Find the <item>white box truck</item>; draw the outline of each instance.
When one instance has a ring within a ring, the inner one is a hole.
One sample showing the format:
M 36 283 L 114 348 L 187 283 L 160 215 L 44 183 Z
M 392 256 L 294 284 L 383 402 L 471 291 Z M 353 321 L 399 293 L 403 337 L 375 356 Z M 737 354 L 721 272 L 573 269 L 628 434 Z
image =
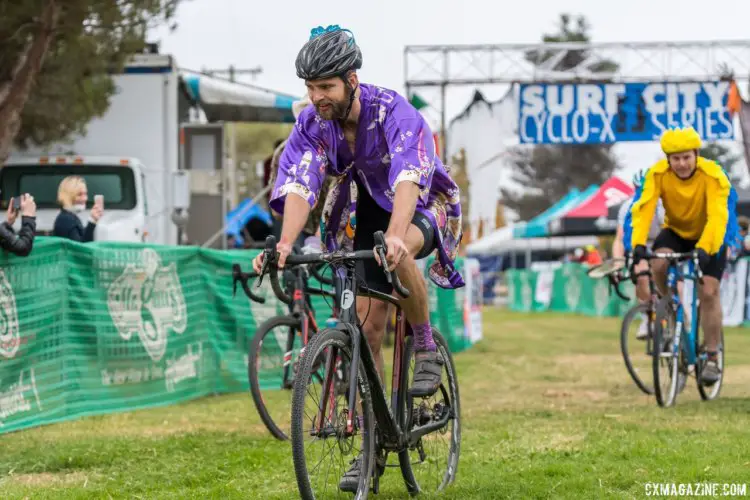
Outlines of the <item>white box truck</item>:
M 0 170 L 0 195 L 4 209 L 11 197 L 28 192 L 34 196 L 37 204 L 37 234 L 50 234 L 60 207 L 56 201 L 59 182 L 68 175 L 79 175 L 86 178 L 90 208 L 96 195 L 103 195 L 105 211 L 95 233 L 95 240 L 143 242 L 173 245 L 179 244 L 178 222 L 184 223 L 190 199 L 190 185 L 186 170 L 181 170 L 179 157 L 181 125 L 190 120 L 192 102 L 190 94 L 171 56 L 158 54 L 136 54 L 122 74 L 113 75 L 116 91 L 105 114 L 88 123 L 85 135 L 74 137 L 68 142 L 13 153 Z

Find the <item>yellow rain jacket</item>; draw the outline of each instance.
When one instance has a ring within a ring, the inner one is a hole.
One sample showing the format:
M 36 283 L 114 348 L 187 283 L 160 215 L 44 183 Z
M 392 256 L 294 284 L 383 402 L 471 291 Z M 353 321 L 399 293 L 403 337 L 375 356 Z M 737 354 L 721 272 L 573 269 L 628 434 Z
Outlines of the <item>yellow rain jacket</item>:
M 717 163 L 698 156 L 696 172 L 688 179 L 682 180 L 672 171 L 666 159 L 659 161 L 647 171 L 642 185 L 637 193 L 631 208 L 632 229 L 631 238 L 632 249 L 639 245 L 645 245 L 658 200 L 662 199 L 665 212 L 664 228 L 668 228 L 684 239 L 697 241 L 696 248 L 704 249 L 709 255 L 718 254 L 727 237 L 727 228 L 733 208 L 729 204 L 732 187 L 727 175 Z

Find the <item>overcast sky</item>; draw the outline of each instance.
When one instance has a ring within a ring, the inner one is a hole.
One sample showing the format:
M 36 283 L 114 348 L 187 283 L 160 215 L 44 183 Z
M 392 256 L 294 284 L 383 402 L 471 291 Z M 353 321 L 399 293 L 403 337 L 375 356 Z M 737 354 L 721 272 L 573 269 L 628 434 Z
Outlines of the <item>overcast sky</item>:
M 241 0 L 188 0 L 180 7 L 177 18 L 178 29 L 170 34 L 164 29 L 153 32 L 154 38 L 161 42 L 161 52 L 173 54 L 179 66 L 189 69 L 262 66 L 263 72 L 254 83 L 295 95 L 302 95 L 305 89 L 293 70 L 296 53 L 308 38 L 310 29 L 318 25 L 338 24 L 353 31 L 363 52 L 364 63 L 360 75 L 361 80 L 404 92 L 403 50 L 406 44 L 501 43 L 538 42 L 543 32 L 555 32 L 559 13 L 563 11 L 585 15 L 591 24 L 593 41 L 673 41 L 750 39 L 750 0 L 683 0 L 679 2 L 652 0 L 633 0 L 617 2 L 597 0 L 535 0 L 523 2 L 498 2 L 470 0 L 385 0 L 366 2 L 285 0 L 276 2 Z M 448 97 L 449 119 L 463 109 L 473 92 L 473 87 L 450 90 Z M 505 90 L 497 86 L 482 89 L 490 99 L 499 98 Z M 649 146 L 643 144 L 635 149 L 647 151 Z M 659 152 L 655 147 L 652 158 Z

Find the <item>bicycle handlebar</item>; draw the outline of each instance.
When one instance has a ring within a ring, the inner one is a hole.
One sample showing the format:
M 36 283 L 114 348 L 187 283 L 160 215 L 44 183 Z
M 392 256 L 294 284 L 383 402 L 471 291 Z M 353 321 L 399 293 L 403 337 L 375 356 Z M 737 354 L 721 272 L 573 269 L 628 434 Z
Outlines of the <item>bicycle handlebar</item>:
M 691 251 L 689 252 L 650 252 L 646 255 L 646 259 L 650 260 L 657 259 L 661 259 L 682 261 L 687 260 L 693 258 L 697 258 L 697 251 Z
M 388 270 L 386 258 L 386 251 L 387 247 L 385 241 L 384 233 L 381 231 L 374 232 L 374 238 L 376 245 L 373 253 L 377 252 L 382 267 L 385 273 L 389 284 L 392 284 L 397 293 L 404 298 L 408 298 L 410 295 L 410 291 L 403 287 L 396 272 L 392 272 Z
M 247 283 L 249 279 L 257 278 L 258 274 L 253 272 L 249 273 L 242 272 L 240 265 L 236 263 L 232 265 L 233 287 L 233 297 L 236 295 L 237 283 L 240 282 L 244 292 L 249 299 L 261 304 L 265 304 L 265 298 L 256 295 L 252 293 Z
M 687 252 L 649 252 L 645 257 L 646 260 L 663 259 L 677 262 L 681 262 L 689 260 L 693 260 L 695 267 L 697 278 L 702 280 L 703 272 L 700 268 L 697 249 Z
M 343 261 L 352 261 L 373 259 L 377 253 L 389 283 L 392 284 L 397 293 L 405 298 L 410 296 L 410 291 L 403 287 L 396 273 L 388 271 L 387 266 L 384 235 L 382 231 L 374 232 L 375 247 L 371 250 L 362 250 L 351 252 L 345 252 L 341 251 L 304 254 L 299 255 L 291 254 L 286 258 L 286 265 L 291 266 L 309 264 L 325 264 Z M 269 274 L 273 291 L 281 301 L 291 305 L 292 299 L 281 287 L 278 280 L 278 268 L 276 260 L 278 256 L 276 249 L 276 240 L 274 236 L 267 236 L 264 252 L 263 265 L 256 286 L 260 287 L 264 275 Z M 312 268 L 311 273 L 322 282 L 332 284 L 333 282 L 317 273 L 317 269 Z
M 613 274 L 608 276 L 610 289 L 613 288 L 618 297 L 627 302 L 630 302 L 630 297 L 625 295 L 620 289 L 620 284 L 621 280 L 615 278 Z

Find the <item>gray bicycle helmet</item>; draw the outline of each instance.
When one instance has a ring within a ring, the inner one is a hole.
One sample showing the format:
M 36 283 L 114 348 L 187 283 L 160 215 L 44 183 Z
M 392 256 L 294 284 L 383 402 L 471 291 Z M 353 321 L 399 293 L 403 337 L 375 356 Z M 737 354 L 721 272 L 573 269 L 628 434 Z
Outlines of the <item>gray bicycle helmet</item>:
M 309 80 L 323 79 L 338 76 L 344 78 L 348 71 L 360 69 L 362 65 L 362 54 L 355 41 L 353 34 L 348 30 L 341 29 L 338 25 L 333 25 L 326 28 L 318 27 L 312 30 L 310 38 L 299 52 L 295 63 L 297 76 L 302 79 Z

